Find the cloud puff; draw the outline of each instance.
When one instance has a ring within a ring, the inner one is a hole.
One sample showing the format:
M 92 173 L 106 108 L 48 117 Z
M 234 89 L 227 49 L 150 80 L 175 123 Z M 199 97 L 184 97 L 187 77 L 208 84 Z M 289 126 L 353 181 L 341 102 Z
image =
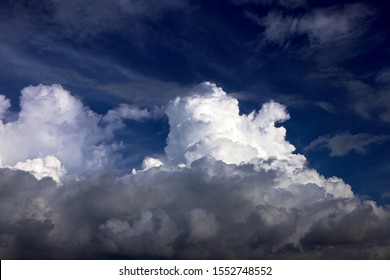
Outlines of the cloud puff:
M 325 148 L 329 149 L 331 153 L 329 154 L 332 156 L 343 156 L 348 154 L 354 151 L 357 153 L 365 153 L 369 145 L 379 144 L 390 140 L 390 136 L 382 135 L 374 135 L 362 133 L 352 134 L 348 132 L 343 133 L 334 135 L 335 136 L 321 136 L 314 140 L 307 146 L 305 148 L 306 151 L 310 151 L 318 149 Z
M 239 114 L 238 101 L 211 83 L 203 83 L 187 96 L 172 101 L 167 109 L 171 130 L 167 141 L 166 154 L 157 159 L 147 157 L 144 162 L 144 169 L 121 177 L 105 172 L 92 177 L 75 179 L 66 177 L 61 187 L 53 188 L 54 181 L 45 178 L 38 180 L 29 173 L 18 170 L 0 169 L 0 255 L 2 259 L 17 258 L 63 258 L 67 259 L 124 258 L 189 258 L 193 259 L 286 258 L 390 258 L 389 209 L 377 206 L 374 202 L 362 200 L 354 196 L 349 185 L 337 177 L 325 178 L 307 166 L 305 156 L 293 153 L 294 147 L 285 140 L 285 129 L 275 124 L 287 119 L 288 115 L 284 107 L 274 102 L 265 103 L 260 110 L 247 115 Z M 230 154 L 218 149 L 219 143 L 224 148 L 231 148 Z
M 3 123 L 0 123 L 0 154 L 1 166 L 8 166 L 28 171 L 40 178 L 50 176 L 57 181 L 67 172 L 71 174 L 79 174 L 89 170 L 98 170 L 113 164 L 115 160 L 114 152 L 120 148 L 119 144 L 113 141 L 114 131 L 123 126 L 123 119 L 132 119 L 137 121 L 155 117 L 156 113 L 133 106 L 123 104 L 116 108 L 111 110 L 104 116 L 98 114 L 83 105 L 79 99 L 73 96 L 59 85 L 46 86 L 41 84 L 37 86 L 28 86 L 21 91 L 20 104 L 21 109 L 16 120 Z M 0 102 L 0 112 L 3 116 L 11 103 L 1 95 Z

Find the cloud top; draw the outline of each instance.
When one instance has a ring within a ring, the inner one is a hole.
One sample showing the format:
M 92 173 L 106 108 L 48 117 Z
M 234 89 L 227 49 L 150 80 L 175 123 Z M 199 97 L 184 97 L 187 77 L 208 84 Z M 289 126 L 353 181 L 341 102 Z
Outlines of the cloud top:
M 275 123 L 287 120 L 289 116 L 284 106 L 274 102 L 265 103 L 260 110 L 246 115 L 239 112 L 238 100 L 227 95 L 222 89 L 211 83 L 205 82 L 193 90 L 190 96 L 177 98 L 167 107 L 167 114 L 169 119 L 170 129 L 165 150 L 170 163 L 177 164 L 189 164 L 198 159 L 207 156 L 229 163 L 239 164 L 243 162 L 250 162 L 254 157 L 266 160 L 272 158 L 282 159 L 287 157 L 295 148 L 285 140 L 286 130 L 282 127 L 276 127 Z

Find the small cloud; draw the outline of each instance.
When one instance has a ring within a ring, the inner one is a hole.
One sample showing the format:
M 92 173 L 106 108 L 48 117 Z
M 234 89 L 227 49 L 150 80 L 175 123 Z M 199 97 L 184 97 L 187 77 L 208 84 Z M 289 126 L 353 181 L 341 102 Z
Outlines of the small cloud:
M 306 151 L 311 151 L 321 149 L 327 149 L 331 151 L 330 156 L 344 156 L 352 152 L 363 154 L 367 152 L 369 146 L 382 143 L 390 140 L 390 136 L 386 135 L 374 135 L 361 133 L 357 134 L 350 134 L 348 131 L 343 133 L 334 135 L 335 136 L 321 136 L 314 140 L 308 145 L 303 149 Z
M 337 110 L 335 106 L 328 102 L 322 101 L 318 101 L 314 102 L 314 104 L 315 105 L 331 114 L 337 114 Z
M 349 4 L 344 6 L 334 6 L 326 8 L 320 8 L 314 9 L 300 16 L 293 14 L 287 14 L 281 11 L 275 10 L 268 13 L 265 17 L 261 18 L 252 13 L 247 12 L 246 15 L 255 23 L 265 28 L 264 33 L 264 41 L 274 43 L 280 46 L 286 46 L 291 43 L 291 39 L 304 35 L 308 39 L 310 48 L 315 48 L 338 41 L 355 37 L 361 35 L 361 31 L 366 27 L 363 23 L 375 12 L 370 8 L 361 4 Z
M 390 200 L 390 192 L 385 192 L 381 195 L 381 199 L 384 200 Z
M 366 119 L 378 119 L 381 121 L 388 123 L 390 122 L 390 81 L 387 81 L 387 72 L 380 72 L 378 75 L 378 81 L 381 84 L 375 84 L 371 85 L 354 78 L 344 81 L 344 84 L 348 91 L 352 110 L 354 110 L 357 114 Z
M 45 177 L 49 177 L 53 179 L 57 184 L 61 184 L 61 179 L 66 173 L 65 167 L 61 166 L 61 162 L 54 156 L 45 156 L 47 157 L 32 159 L 34 160 L 29 159 L 23 162 L 18 162 L 13 168 L 29 172 L 33 175 L 39 180 Z

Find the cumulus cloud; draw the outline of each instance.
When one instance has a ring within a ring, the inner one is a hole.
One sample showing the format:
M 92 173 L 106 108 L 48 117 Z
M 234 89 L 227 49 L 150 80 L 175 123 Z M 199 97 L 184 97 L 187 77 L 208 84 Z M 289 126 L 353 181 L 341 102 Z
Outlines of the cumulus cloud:
M 204 82 L 187 96 L 175 99 L 167 107 L 170 129 L 165 154 L 157 158 L 146 157 L 141 171 L 119 177 L 107 172 L 93 177 L 64 180 L 63 187 L 53 188 L 54 182 L 45 178 L 38 180 L 27 172 L 0 168 L 0 254 L 2 259 L 17 258 L 93 258 L 194 258 L 199 259 L 218 258 L 222 259 L 255 258 L 390 258 L 389 209 L 355 197 L 349 185 L 337 177 L 326 178 L 309 168 L 303 155 L 295 154 L 293 145 L 286 140 L 286 131 L 279 123 L 289 118 L 284 106 L 274 102 L 265 103 L 260 110 L 246 115 L 239 112 L 238 101 L 213 84 Z
M 57 183 L 66 172 L 73 174 L 80 174 L 87 170 L 98 170 L 114 163 L 114 152 L 119 149 L 120 145 L 112 140 L 114 131 L 122 127 L 124 119 L 132 119 L 137 121 L 155 117 L 149 110 L 123 104 L 116 108 L 111 110 L 104 116 L 98 114 L 83 105 L 81 101 L 59 85 L 46 86 L 41 84 L 37 86 L 28 86 L 21 91 L 20 104 L 21 109 L 16 120 L 3 123 L 0 123 L 0 158 L 1 166 L 7 166 L 31 172 L 39 178 L 50 175 Z M 0 109 L 3 116 L 10 105 L 10 101 L 2 96 L 0 100 Z
M 195 160 L 205 156 L 209 156 L 227 163 L 236 163 L 247 162 L 255 158 L 268 159 L 272 157 L 280 159 L 288 157 L 295 148 L 291 144 L 284 140 L 287 131 L 282 127 L 276 127 L 274 123 L 283 121 L 289 118 L 284 106 L 274 102 L 270 102 L 263 105 L 259 112 L 253 112 L 248 115 L 240 115 L 237 100 L 226 95 L 223 90 L 210 83 L 204 83 L 193 90 L 191 96 L 183 98 L 178 97 L 167 107 L 167 114 L 169 119 L 170 129 L 165 150 L 169 162 L 175 164 L 189 164 Z
M 348 154 L 354 151 L 354 152 L 362 154 L 367 152 L 368 147 L 375 144 L 379 144 L 390 140 L 390 136 L 384 135 L 373 135 L 364 133 L 352 134 L 348 132 L 344 132 L 333 136 L 321 136 L 314 140 L 307 146 L 305 148 L 306 151 L 310 151 L 323 148 L 330 150 L 330 156 L 343 156 Z

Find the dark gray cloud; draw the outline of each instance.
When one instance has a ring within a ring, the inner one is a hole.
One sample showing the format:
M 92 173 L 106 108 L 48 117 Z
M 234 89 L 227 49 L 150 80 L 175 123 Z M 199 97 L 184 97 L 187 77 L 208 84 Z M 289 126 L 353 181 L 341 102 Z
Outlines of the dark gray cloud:
M 167 170 L 154 168 L 118 179 L 107 174 L 89 180 L 67 181 L 59 189 L 50 179 L 39 181 L 27 173 L 2 169 L 0 188 L 2 196 L 1 235 L 1 259 L 26 258 L 195 258 L 377 258 L 389 258 L 389 212 L 369 201 L 362 201 L 356 198 L 335 198 L 325 194 L 323 189 L 315 185 L 292 185 L 282 189 L 275 181 L 279 175 L 275 172 L 258 170 L 252 165 L 236 166 L 205 158 L 194 162 L 190 169 Z

